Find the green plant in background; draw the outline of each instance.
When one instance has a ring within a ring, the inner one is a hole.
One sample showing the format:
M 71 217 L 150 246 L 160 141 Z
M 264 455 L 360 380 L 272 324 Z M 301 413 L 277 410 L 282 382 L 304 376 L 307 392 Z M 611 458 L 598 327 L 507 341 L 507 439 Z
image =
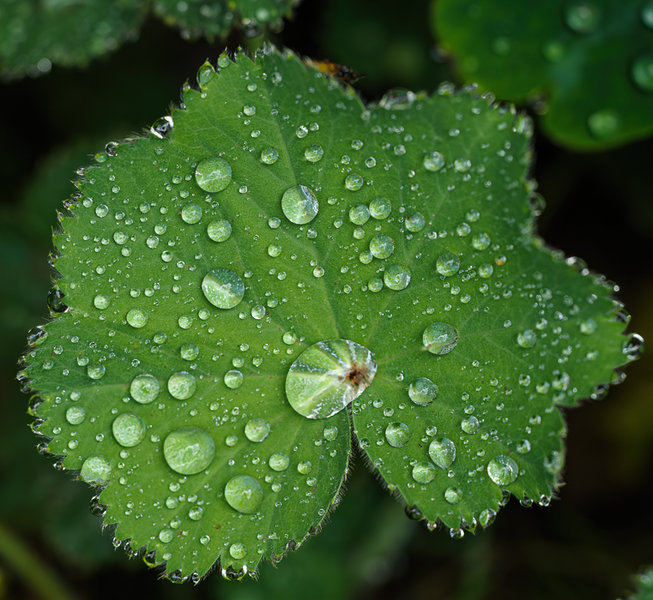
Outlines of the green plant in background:
M 74 2 L 69 0 L 40 0 L 33 2 L 22 0 L 3 0 L 2 13 L 0 20 L 0 75 L 10 79 L 28 74 L 33 76 L 49 72 L 53 64 L 64 66 L 86 65 L 88 61 L 118 48 L 124 41 L 136 38 L 149 9 L 168 25 L 180 27 L 186 39 L 204 36 L 211 40 L 225 37 L 233 25 L 244 27 L 248 35 L 257 35 L 266 25 L 278 30 L 298 0 L 166 0 L 131 0 Z
M 586 484 L 573 462 L 574 444 L 586 443 L 600 406 L 582 411 L 585 434 L 570 413 L 572 463 L 564 502 L 547 512 L 510 511 L 483 535 L 449 540 L 488 525 L 512 495 L 524 505 L 546 505 L 557 493 L 565 457 L 566 424 L 560 411 L 586 397 L 601 398 L 610 383 L 624 379 L 618 368 L 639 355 L 641 338 L 623 335 L 628 318 L 612 295 L 617 289 L 582 263 L 546 248 L 532 226 L 543 205 L 532 176 L 531 121 L 470 88 L 458 93 L 447 83 L 432 94 L 390 91 L 380 101 L 365 105 L 350 88 L 319 74 L 293 56 L 270 48 L 250 59 L 243 52 L 221 55 L 217 69 L 205 63 L 170 116 L 156 121 L 148 133 L 95 155 L 94 165 L 78 172 L 78 181 L 55 234 L 55 287 L 50 296 L 51 322 L 32 331 L 22 383 L 37 392 L 30 404 L 43 451 L 98 490 L 93 513 L 102 515 L 118 545 L 176 581 L 196 580 L 217 561 L 228 580 L 261 571 L 261 580 L 232 585 L 216 576 L 188 595 L 210 590 L 233 599 L 291 595 L 319 581 L 319 598 L 343 598 L 383 582 L 406 557 L 412 576 L 401 585 L 416 592 L 428 579 L 460 598 L 480 598 L 517 588 L 521 597 L 552 585 L 561 597 L 585 597 L 565 573 L 548 570 L 570 552 L 577 579 L 605 555 L 612 558 L 600 581 L 610 581 L 614 598 L 646 552 L 633 543 L 619 560 L 598 535 L 582 534 L 588 510 L 573 513 L 574 491 Z M 86 487 L 51 471 L 28 449 L 18 401 L 5 416 L 12 455 L 3 455 L 0 524 L 0 598 L 6 597 L 5 563 L 43 597 L 72 598 L 64 580 L 57 581 L 58 564 L 98 585 L 112 545 L 79 516 Z M 286 32 L 279 42 L 350 65 L 365 76 L 360 83 L 372 97 L 390 84 L 434 90 L 447 68 L 427 46 L 427 0 L 396 16 L 390 2 L 300 4 L 299 27 Z M 45 277 L 41 269 L 53 203 L 69 194 L 62 185 L 99 145 L 84 142 L 54 151 L 48 168 L 30 178 L 17 207 L 0 212 L 5 280 L 13 281 L 0 303 L 3 331 L 12 341 L 36 320 Z M 130 117 L 115 100 L 81 112 L 84 132 L 121 140 L 162 97 L 159 81 L 169 74 L 171 50 L 163 73 L 155 59 L 141 72 L 151 84 L 115 80 L 105 63 L 89 72 L 87 82 L 109 77 L 113 86 L 131 90 Z M 644 404 L 628 406 L 620 389 L 608 438 L 593 438 L 645 450 Z M 196 23 L 175 21 L 185 37 L 224 35 L 213 3 L 171 3 L 171 10 L 203 17 Z M 528 518 L 561 538 L 544 557 L 532 528 L 512 542 L 505 524 Z M 495 558 L 503 541 L 526 562 L 532 585 L 499 579 L 510 561 Z M 360 454 L 410 516 L 428 525 L 417 529 L 351 460 Z M 34 44 L 36 51 L 23 67 L 35 75 L 59 60 L 52 46 Z M 69 79 L 64 101 L 47 105 L 62 133 L 75 79 Z M 293 38 L 320 14 L 327 15 L 313 47 Z M 162 4 L 116 4 L 100 10 L 133 10 L 139 29 L 147 7 L 161 16 Z M 588 53 L 574 51 L 579 74 L 605 32 L 583 37 Z M 494 35 L 491 13 L 483 13 L 493 48 L 505 49 L 509 31 Z M 177 598 L 177 588 L 144 576 L 159 598 Z M 157 55 L 156 25 L 146 25 L 141 44 Z M 621 128 L 616 138 L 589 141 L 609 146 L 644 133 Z M 214 49 L 201 49 L 180 68 L 183 74 Z M 79 37 L 71 47 L 82 64 L 91 58 Z M 43 90 L 66 74 L 20 84 Z M 299 546 L 275 574 L 266 567 Z M 594 549 L 579 551 L 573 541 L 592 537 Z M 583 218 L 575 232 L 582 239 L 594 224 Z M 57 41 L 53 21 L 38 42 Z M 0 50 L 5 77 L 20 76 L 9 64 Z M 598 9 L 602 27 L 608 5 L 582 3 Z M 72 5 L 48 3 L 47 10 L 68 10 Z M 547 171 L 538 177 L 552 197 Z M 17 344 L 8 343 L 4 354 L 17 355 Z M 588 136 L 588 120 L 573 123 Z M 170 32 L 170 49 L 184 44 Z M 462 566 L 459 585 L 447 583 Z M 440 525 L 451 535 L 427 534 Z M 606 482 L 616 465 L 604 463 Z M 600 156 L 613 169 L 614 153 Z M 135 573 L 121 579 L 138 586 Z M 643 452 L 630 471 L 647 461 Z M 546 106 L 538 91 L 536 109 Z
M 262 557 L 276 562 L 316 529 L 338 497 L 351 451 L 350 428 L 359 447 L 392 491 L 433 528 L 441 521 L 456 536 L 489 524 L 511 493 L 524 502 L 548 503 L 559 485 L 565 427 L 558 406 L 574 406 L 580 398 L 600 395 L 618 367 L 637 356 L 638 338 L 623 338 L 624 321 L 607 285 L 577 261 L 564 261 L 533 236 L 534 183 L 528 180 L 530 120 L 481 98 L 443 86 L 436 95 L 393 94 L 366 108 L 352 90 L 272 48 L 255 58 L 220 56 L 218 75 L 208 63 L 198 71 L 199 91 L 186 87 L 183 109 L 154 125 L 150 137 L 110 146 L 84 174 L 55 240 L 59 278 L 49 297 L 54 320 L 33 333 L 23 377 L 37 394 L 31 407 L 46 451 L 62 458 L 62 467 L 103 488 L 98 500 L 119 541 L 125 540 L 176 579 L 205 574 L 219 558 L 224 577 L 237 578 L 256 569 Z
M 549 2 L 517 3 L 507 0 L 433 0 L 433 23 L 442 47 L 453 54 L 457 69 L 464 80 L 476 82 L 503 99 L 537 102 L 544 130 L 557 142 L 576 149 L 599 150 L 648 136 L 653 132 L 653 3 L 641 0 L 558 0 Z

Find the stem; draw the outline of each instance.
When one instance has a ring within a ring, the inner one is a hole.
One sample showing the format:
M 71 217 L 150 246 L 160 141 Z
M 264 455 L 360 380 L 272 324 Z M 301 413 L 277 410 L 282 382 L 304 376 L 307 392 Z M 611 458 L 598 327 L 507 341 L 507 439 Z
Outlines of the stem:
M 24 542 L 0 521 L 0 557 L 23 581 L 29 587 L 40 597 L 46 600 L 74 600 L 73 595 L 53 570 L 36 555 L 32 551 Z

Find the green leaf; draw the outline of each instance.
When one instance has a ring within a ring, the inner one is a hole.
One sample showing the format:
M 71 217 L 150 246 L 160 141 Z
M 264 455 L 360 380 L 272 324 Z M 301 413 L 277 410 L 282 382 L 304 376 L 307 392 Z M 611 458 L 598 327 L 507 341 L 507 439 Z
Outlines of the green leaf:
M 149 9 L 147 0 L 86 0 L 82 2 L 71 0 L 4 0 L 2 17 L 0 21 L 0 75 L 6 78 L 16 78 L 27 74 L 34 76 L 49 72 L 53 64 L 64 66 L 84 66 L 92 59 L 118 48 L 125 40 L 135 38 Z M 188 0 L 182 3 L 175 0 L 154 0 L 152 10 L 169 25 L 180 26 L 185 37 L 193 38 L 203 36 L 210 40 L 226 37 L 233 25 L 243 26 L 249 36 L 259 32 L 265 25 L 278 30 L 299 0 Z
M 653 599 L 653 568 L 649 567 L 637 577 L 636 584 L 636 589 L 635 593 L 629 596 L 629 600 L 649 600 Z
M 49 72 L 53 63 L 65 66 L 85 65 L 91 59 L 116 49 L 123 41 L 136 35 L 145 15 L 145 5 L 142 1 L 122 0 L 108 2 L 101 0 L 78 2 L 67 0 L 3 0 L 3 15 L 0 21 L 0 74 L 9 78 L 19 77 L 26 74 L 35 75 Z
M 572 406 L 615 378 L 614 370 L 636 356 L 638 340 L 623 337 L 624 321 L 610 286 L 581 265 L 545 248 L 533 233 L 534 183 L 528 180 L 530 121 L 467 91 L 456 93 L 446 85 L 436 95 L 394 94 L 367 108 L 349 87 L 272 48 L 254 58 L 220 56 L 218 74 L 206 63 L 197 74 L 201 90 L 184 89 L 184 110 L 174 110 L 165 129 L 121 145 L 111 144 L 82 180 L 55 242 L 60 254 L 54 264 L 60 276 L 50 298 L 54 318 L 34 337 L 24 373 L 43 402 L 34 409 L 50 453 L 62 456 L 63 466 L 102 488 L 99 499 L 119 538 L 135 549 L 146 545 L 150 564 L 164 562 L 174 578 L 206 573 L 217 559 L 227 578 L 254 571 L 263 557 L 275 561 L 318 528 L 340 492 L 351 449 L 350 428 L 381 477 L 414 514 L 458 532 L 489 522 L 508 494 L 547 503 L 557 487 L 563 460 L 564 422 L 558 406 Z
M 516 3 L 509 0 L 434 0 L 433 25 L 441 45 L 455 56 L 461 79 L 476 82 L 505 100 L 537 102 L 543 128 L 557 142 L 580 150 L 597 150 L 625 143 L 653 134 L 653 2 L 636 0 L 559 0 L 542 3 Z

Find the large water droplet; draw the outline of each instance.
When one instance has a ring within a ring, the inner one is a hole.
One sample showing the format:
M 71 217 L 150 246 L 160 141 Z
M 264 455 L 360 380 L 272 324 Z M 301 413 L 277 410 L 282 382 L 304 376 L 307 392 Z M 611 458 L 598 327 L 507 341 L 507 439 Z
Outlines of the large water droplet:
M 263 491 L 258 481 L 253 477 L 246 475 L 237 475 L 229 480 L 225 486 L 224 495 L 226 502 L 237 511 L 244 514 L 250 514 L 256 511 L 260 505 L 263 499 Z
M 290 461 L 289 457 L 283 453 L 273 453 L 268 460 L 268 464 L 272 470 L 279 472 L 284 471 L 288 468 Z
M 363 204 L 359 204 L 359 205 L 352 207 L 349 212 L 349 218 L 352 223 L 356 225 L 363 225 L 369 220 L 370 216 L 370 211 L 368 207 Z
M 634 62 L 632 69 L 632 77 L 637 86 L 645 92 L 653 92 L 653 56 L 649 55 L 638 57 Z
M 245 427 L 245 435 L 249 441 L 258 443 L 263 442 L 269 434 L 271 430 L 270 424 L 262 418 L 256 418 L 248 421 Z
M 262 163 L 270 165 L 276 163 L 279 157 L 279 153 L 274 147 L 269 147 L 262 150 L 260 156 L 260 160 Z
M 516 480 L 519 473 L 519 469 L 517 464 L 511 457 L 504 455 L 499 455 L 490 460 L 487 467 L 487 471 L 490 478 L 494 483 L 500 486 L 508 485 Z
M 432 172 L 436 172 L 442 169 L 445 164 L 445 160 L 443 154 L 437 151 L 435 151 L 425 155 L 423 161 L 423 165 L 427 170 Z
M 590 2 L 586 0 L 578 0 L 568 4 L 565 9 L 564 17 L 566 23 L 569 28 L 578 33 L 585 34 L 589 33 L 595 30 L 599 23 L 601 14 L 599 7 L 594 2 Z
M 83 463 L 80 472 L 80 478 L 88 483 L 99 484 L 106 484 L 109 480 L 112 468 L 110 463 L 103 457 L 97 456 L 90 456 Z
M 435 477 L 436 473 L 436 469 L 432 464 L 428 463 L 417 463 L 413 466 L 412 475 L 413 479 L 418 483 L 423 484 L 427 484 L 431 482 Z
M 446 277 L 454 276 L 460 269 L 460 260 L 458 256 L 450 252 L 445 252 L 439 256 L 436 262 L 436 269 L 438 273 Z
M 232 169 L 228 162 L 222 158 L 216 157 L 202 160 L 196 167 L 195 178 L 198 185 L 202 190 L 213 193 L 222 191 L 228 186 L 232 178 Z
M 149 374 L 142 374 L 134 377 L 130 385 L 130 396 L 137 402 L 143 404 L 148 404 L 155 400 L 159 394 L 160 390 L 160 386 L 158 380 L 153 376 Z
M 170 376 L 167 386 L 169 392 L 173 398 L 180 400 L 185 400 L 190 398 L 195 393 L 197 385 L 196 378 L 191 374 L 182 370 L 181 372 L 177 372 Z
M 229 555 L 236 560 L 242 560 L 246 555 L 246 550 L 245 546 L 241 543 L 235 543 L 230 546 L 229 551 Z
M 431 459 L 436 465 L 442 469 L 448 468 L 454 461 L 456 457 L 456 448 L 454 442 L 446 437 L 441 439 L 432 441 L 429 446 L 429 455 Z
M 198 223 L 201 219 L 203 212 L 202 207 L 194 203 L 187 203 L 182 209 L 181 213 L 181 217 L 184 222 L 188 224 L 194 224 Z
M 243 281 L 237 274 L 230 270 L 221 268 L 213 270 L 206 274 L 203 279 L 201 284 L 204 295 L 211 304 L 222 309 L 231 309 L 238 305 L 244 296 L 245 288 Z
M 447 488 L 444 493 L 444 497 L 447 502 L 451 504 L 457 504 L 460 500 L 462 498 L 462 494 L 461 490 L 453 488 Z
M 317 198 L 315 194 L 309 187 L 302 185 L 297 185 L 289 188 L 283 193 L 281 204 L 282 210 L 287 219 L 294 224 L 307 224 L 315 218 L 319 209 Z
M 385 259 L 392 255 L 394 251 L 394 242 L 392 238 L 385 234 L 377 234 L 370 240 L 369 247 L 371 254 L 378 259 Z
M 425 217 L 421 213 L 417 212 L 407 213 L 407 215 L 405 218 L 405 226 L 408 231 L 413 232 L 418 232 L 422 230 L 425 226 Z
M 369 210 L 370 214 L 374 219 L 379 220 L 386 220 L 391 213 L 392 209 L 390 200 L 384 197 L 376 197 L 370 202 L 369 206 Z
M 173 431 L 164 439 L 163 450 L 164 458 L 172 470 L 183 475 L 192 475 L 201 472 L 211 464 L 215 454 L 215 447 L 214 440 L 208 432 L 198 427 L 185 427 Z
M 239 388 L 242 384 L 243 380 L 243 374 L 239 370 L 234 369 L 227 371 L 224 376 L 224 382 L 227 387 L 231 389 L 235 389 Z
M 364 178 L 360 175 L 356 173 L 351 173 L 345 177 L 345 186 L 348 190 L 353 191 L 357 191 L 361 189 L 364 183 Z
M 305 150 L 304 155 L 306 160 L 312 163 L 317 163 L 322 159 L 324 155 L 324 151 L 322 147 L 318 145 L 311 145 Z
M 292 364 L 286 377 L 285 387 L 288 400 L 293 409 L 301 415 L 311 419 L 326 418 L 342 410 L 364 391 L 372 383 L 377 367 L 374 356 L 368 349 L 350 340 L 337 339 L 318 342 L 304 351 Z
M 389 424 L 388 424 L 385 430 L 385 436 L 387 441 L 390 446 L 398 448 L 403 447 L 408 442 L 410 435 L 410 430 L 406 424 L 398 422 L 394 422 Z
M 517 334 L 517 341 L 519 346 L 526 349 L 531 348 L 536 344 L 537 340 L 537 336 L 536 332 L 530 329 L 528 329 L 521 332 Z
M 66 414 L 66 419 L 70 425 L 78 425 L 82 423 L 85 419 L 86 413 L 85 409 L 81 406 L 74 406 L 67 409 Z
M 458 334 L 457 330 L 451 325 L 443 322 L 434 322 L 427 326 L 423 333 L 423 345 L 430 353 L 438 355 L 443 355 L 452 351 L 457 344 Z
M 112 424 L 112 430 L 114 437 L 119 444 L 125 447 L 132 447 L 138 445 L 143 439 L 145 435 L 145 423 L 139 416 L 129 413 L 124 413 L 115 418 Z
M 411 400 L 416 404 L 420 406 L 427 406 L 437 397 L 437 387 L 435 383 L 428 378 L 420 377 L 409 385 L 408 393 Z
M 411 278 L 410 270 L 402 265 L 392 264 L 386 268 L 383 275 L 383 279 L 386 286 L 390 289 L 397 291 L 405 289 L 409 285 Z
M 134 308 L 129 310 L 126 316 L 127 323 L 131 326 L 135 328 L 140 328 L 144 327 L 147 323 L 148 317 L 147 313 L 141 309 Z
M 477 418 L 473 415 L 466 418 L 461 421 L 461 429 L 467 434 L 475 434 L 479 430 L 480 424 Z
M 215 242 L 224 242 L 231 236 L 232 230 L 231 224 L 226 219 L 218 219 L 209 223 L 207 227 L 207 234 L 210 239 Z

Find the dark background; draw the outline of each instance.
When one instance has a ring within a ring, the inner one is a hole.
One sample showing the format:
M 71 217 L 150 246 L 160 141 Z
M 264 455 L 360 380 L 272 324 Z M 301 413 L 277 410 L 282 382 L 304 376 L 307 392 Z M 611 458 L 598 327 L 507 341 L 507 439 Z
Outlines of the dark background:
M 633 574 L 653 561 L 653 363 L 649 355 L 629 367 L 627 382 L 612 389 L 606 399 L 566 412 L 569 429 L 565 484 L 550 508 L 523 508 L 513 499 L 487 531 L 455 541 L 442 531 L 432 533 L 409 519 L 357 459 L 342 502 L 321 534 L 281 562 L 277 570 L 264 564 L 259 582 L 226 583 L 215 573 L 198 586 L 171 584 L 112 546 L 110 532 L 100 533 L 100 521 L 88 511 L 89 487 L 55 471 L 48 460 L 38 455 L 26 412 L 28 397 L 20 393 L 15 379 L 16 359 L 24 349 L 27 329 L 47 319 L 46 296 L 51 283 L 47 262 L 56 210 L 71 192 L 75 168 L 90 162 L 89 155 L 102 149 L 107 141 L 140 133 L 179 100 L 179 90 L 207 57 L 214 62 L 226 43 L 186 42 L 172 29 L 151 18 L 141 32 L 140 39 L 83 69 L 57 69 L 40 78 L 0 84 L 0 203 L 0 397 L 0 599 L 62 598 L 91 599 L 145 597 L 218 599 L 299 598 L 326 599 L 369 598 L 418 599 L 615 598 L 631 590 Z M 653 338 L 653 214 L 653 140 L 640 141 L 615 150 L 590 154 L 575 153 L 552 144 L 536 129 L 534 172 L 548 206 L 539 220 L 539 232 L 549 244 L 586 260 L 589 266 L 620 285 L 619 297 L 632 315 L 631 330 Z M 450 63 L 436 51 L 428 26 L 428 2 L 383 0 L 304 0 L 275 42 L 306 55 L 345 63 L 364 76 L 356 85 L 365 99 L 374 102 L 389 87 L 434 90 L 440 81 L 455 79 Z M 232 33 L 226 46 L 255 48 L 259 42 Z

